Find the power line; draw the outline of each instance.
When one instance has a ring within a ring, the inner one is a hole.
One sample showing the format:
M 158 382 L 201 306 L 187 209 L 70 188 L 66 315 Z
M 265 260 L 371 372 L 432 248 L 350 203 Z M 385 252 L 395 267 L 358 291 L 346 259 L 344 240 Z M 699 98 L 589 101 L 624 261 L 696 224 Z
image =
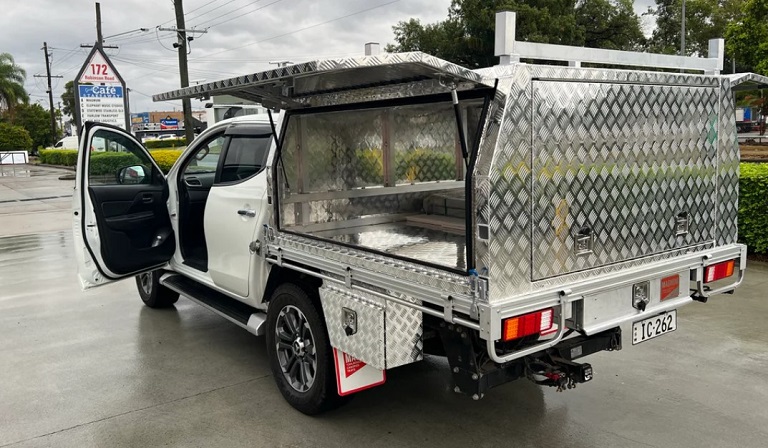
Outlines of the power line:
M 238 11 L 253 5 L 262 1 L 264 0 L 256 0 L 254 1 L 249 3 L 243 6 L 236 8 L 225 13 L 215 17 L 196 24 L 193 26 L 200 26 L 205 23 L 211 22 L 223 17 L 234 13 Z
M 249 14 L 259 11 L 283 0 L 276 0 L 271 3 L 262 6 L 258 8 L 248 12 L 242 14 L 236 17 L 231 18 L 214 24 L 208 26 L 206 29 L 209 29 L 213 27 L 239 19 Z
M 190 17 L 189 20 L 195 20 L 223 7 L 236 1 L 238 0 L 230 0 L 228 2 L 211 9 L 211 10 L 205 12 L 193 17 Z
M 373 10 L 399 2 L 400 0 L 392 0 L 392 1 L 358 11 L 339 17 L 315 24 L 302 28 L 278 35 L 253 42 L 229 49 L 216 52 L 190 59 L 190 61 L 197 60 L 224 53 L 240 49 L 271 40 L 283 37 L 313 28 L 337 21 Z
M 186 16 L 205 7 L 218 1 L 220 0 L 212 0 L 193 10 L 186 13 L 185 12 L 185 16 Z M 165 21 L 156 27 L 160 27 L 169 23 L 173 22 L 176 18 Z M 196 17 L 199 17 L 219 8 L 225 5 L 222 5 L 198 16 Z M 225 4 L 231 3 L 236 0 L 231 0 Z

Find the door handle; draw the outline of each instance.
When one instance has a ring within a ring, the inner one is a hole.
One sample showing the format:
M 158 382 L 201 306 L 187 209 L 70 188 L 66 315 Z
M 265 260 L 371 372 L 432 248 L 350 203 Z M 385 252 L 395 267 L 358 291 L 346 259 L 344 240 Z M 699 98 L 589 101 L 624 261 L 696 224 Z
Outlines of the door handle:
M 237 211 L 237 214 L 241 216 L 251 217 L 255 217 L 256 216 L 256 212 L 253 210 L 242 209 Z
M 153 201 L 153 195 L 151 194 L 144 194 L 142 197 L 143 204 L 144 203 L 152 203 Z

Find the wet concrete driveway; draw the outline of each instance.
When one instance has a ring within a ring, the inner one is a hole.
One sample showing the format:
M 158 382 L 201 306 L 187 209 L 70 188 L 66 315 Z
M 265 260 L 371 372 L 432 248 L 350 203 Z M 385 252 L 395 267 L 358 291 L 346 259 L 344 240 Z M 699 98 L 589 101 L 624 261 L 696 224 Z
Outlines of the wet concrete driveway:
M 469 447 L 768 447 L 768 333 L 764 330 L 768 307 L 768 266 L 752 262 L 744 285 L 736 294 L 680 309 L 677 332 L 634 347 L 625 336 L 625 350 L 588 357 L 595 369 L 595 380 L 563 394 L 522 380 L 497 388 L 479 402 L 453 393 L 446 364 L 438 358 L 389 371 L 387 384 L 359 395 L 347 407 L 315 419 L 297 413 L 284 402 L 275 387 L 267 365 L 264 341 L 182 298 L 173 310 L 151 310 L 142 305 L 131 280 L 82 293 L 76 279 L 69 220 L 53 220 L 60 228 L 29 232 L 19 221 L 19 209 L 5 214 L 0 208 L 0 227 L 6 236 L 0 238 L 0 447 L 81 447 L 224 446 Z M 29 211 L 26 216 L 46 220 L 60 210 Z

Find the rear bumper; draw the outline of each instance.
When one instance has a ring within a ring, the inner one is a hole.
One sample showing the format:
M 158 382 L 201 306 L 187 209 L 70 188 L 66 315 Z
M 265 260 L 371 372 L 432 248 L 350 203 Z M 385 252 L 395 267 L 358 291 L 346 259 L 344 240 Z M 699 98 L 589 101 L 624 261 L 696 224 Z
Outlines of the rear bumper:
M 503 364 L 554 347 L 559 343 L 570 328 L 587 335 L 591 335 L 685 305 L 693 301 L 692 296 L 698 300 L 733 290 L 742 282 L 746 265 L 746 245 L 732 244 L 669 259 L 573 283 L 564 284 L 559 287 L 508 300 L 480 306 L 480 337 L 486 341 L 488 354 L 495 363 Z M 554 336 L 524 349 L 508 353 L 497 353 L 496 342 L 501 339 L 503 319 L 550 307 L 555 309 L 558 328 Z M 632 307 L 631 292 L 632 285 L 644 281 L 659 282 L 663 277 L 680 274 L 680 286 L 678 295 L 662 301 L 658 297 L 650 302 L 643 312 Z M 738 259 L 738 270 L 727 284 L 709 292 L 703 282 L 704 270 L 707 266 L 732 259 Z

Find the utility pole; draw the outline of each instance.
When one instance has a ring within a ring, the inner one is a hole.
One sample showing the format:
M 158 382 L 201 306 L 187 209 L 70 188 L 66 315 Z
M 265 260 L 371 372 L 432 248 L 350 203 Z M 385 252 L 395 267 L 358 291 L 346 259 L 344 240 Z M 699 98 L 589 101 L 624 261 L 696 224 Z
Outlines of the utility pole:
M 53 99 L 52 87 L 51 78 L 64 78 L 61 76 L 52 76 L 50 71 L 51 67 L 49 57 L 50 55 L 48 51 L 47 42 L 44 42 L 43 50 L 45 54 L 46 73 L 47 83 L 47 91 L 49 99 L 50 116 L 51 134 L 52 139 L 55 139 L 56 135 L 56 126 L 55 113 Z M 36 77 L 42 77 L 44 76 L 38 75 L 33 75 Z
M 62 131 L 63 132 L 64 132 L 63 123 L 63 115 L 61 112 L 61 103 L 59 100 L 58 104 L 59 118 L 59 126 Z
M 185 28 L 185 21 L 182 0 L 173 0 L 175 9 L 176 22 L 178 41 L 178 50 L 180 78 L 182 88 L 188 87 L 189 83 L 187 50 L 188 46 L 187 35 L 187 31 Z M 184 121 L 185 133 L 187 145 L 191 143 L 194 138 L 194 129 L 191 111 L 191 100 L 185 97 L 182 102 Z
M 97 41 L 99 45 L 103 44 L 102 24 L 101 17 L 100 2 L 95 2 L 96 17 L 97 37 Z

